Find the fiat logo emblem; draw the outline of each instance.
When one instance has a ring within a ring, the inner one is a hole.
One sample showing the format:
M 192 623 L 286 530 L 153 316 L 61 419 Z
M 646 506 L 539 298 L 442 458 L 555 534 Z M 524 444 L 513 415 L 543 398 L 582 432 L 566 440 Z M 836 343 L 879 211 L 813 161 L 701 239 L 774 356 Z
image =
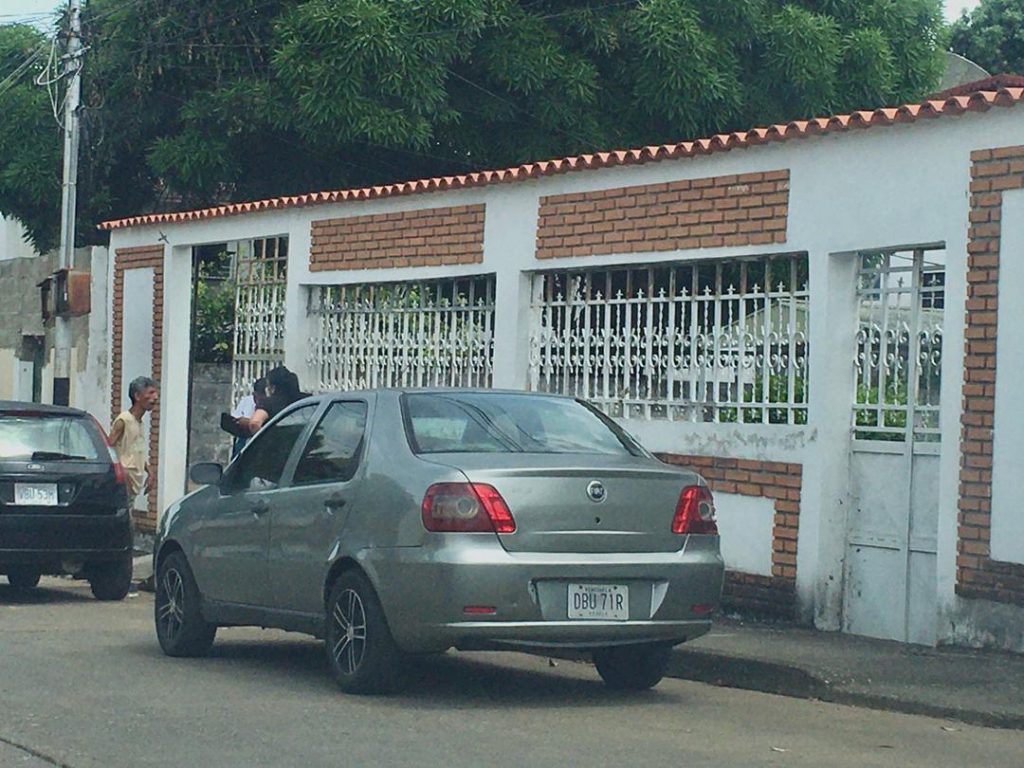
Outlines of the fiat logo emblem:
M 35 463 L 29 463 L 26 468 L 31 471 L 41 471 L 45 468 L 43 465 Z
M 589 483 L 586 489 L 586 493 L 590 500 L 596 503 L 603 502 L 606 498 L 607 493 L 605 487 L 600 481 L 594 480 Z

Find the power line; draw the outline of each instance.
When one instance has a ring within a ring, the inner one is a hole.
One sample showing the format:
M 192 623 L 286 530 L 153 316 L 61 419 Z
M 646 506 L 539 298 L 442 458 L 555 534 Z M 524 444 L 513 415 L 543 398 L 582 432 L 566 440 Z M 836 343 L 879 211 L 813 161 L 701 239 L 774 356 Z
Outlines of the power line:
M 44 53 L 50 45 L 50 40 L 43 40 L 36 48 L 19 66 L 0 82 L 0 97 L 2 97 L 16 85 L 18 81 Z

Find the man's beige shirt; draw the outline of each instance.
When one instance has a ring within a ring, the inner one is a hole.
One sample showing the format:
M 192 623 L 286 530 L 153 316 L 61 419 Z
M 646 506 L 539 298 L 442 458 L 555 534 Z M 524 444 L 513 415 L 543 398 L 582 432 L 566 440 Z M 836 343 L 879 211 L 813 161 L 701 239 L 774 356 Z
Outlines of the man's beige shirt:
M 115 420 L 114 424 L 120 421 L 124 425 L 121 437 L 113 446 L 120 462 L 125 470 L 128 482 L 128 492 L 130 500 L 134 500 L 142 490 L 144 481 L 146 465 L 146 455 L 142 424 L 130 411 L 124 411 Z

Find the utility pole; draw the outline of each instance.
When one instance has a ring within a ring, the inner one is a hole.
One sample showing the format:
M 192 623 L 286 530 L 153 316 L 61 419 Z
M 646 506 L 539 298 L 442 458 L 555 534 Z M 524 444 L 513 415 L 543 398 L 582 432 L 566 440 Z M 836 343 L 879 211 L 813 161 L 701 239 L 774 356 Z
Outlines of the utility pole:
M 81 0 L 69 0 L 69 33 L 67 50 L 64 60 L 64 74 L 68 80 L 64 116 L 64 157 L 62 195 L 62 215 L 59 268 L 66 276 L 73 267 L 74 257 L 79 135 L 79 119 L 78 112 L 81 90 L 82 51 L 81 38 Z M 55 346 L 53 388 L 53 402 L 57 405 L 68 405 L 70 396 L 71 331 L 68 317 L 58 312 L 55 322 Z

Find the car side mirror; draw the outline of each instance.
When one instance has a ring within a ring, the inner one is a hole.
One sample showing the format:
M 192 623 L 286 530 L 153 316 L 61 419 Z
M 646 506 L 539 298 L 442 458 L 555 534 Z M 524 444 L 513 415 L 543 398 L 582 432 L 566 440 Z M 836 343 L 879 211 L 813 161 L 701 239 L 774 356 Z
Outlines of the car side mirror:
M 215 485 L 219 484 L 223 475 L 223 467 L 218 463 L 208 462 L 204 462 L 193 465 L 190 470 L 189 476 L 194 483 L 202 485 Z

